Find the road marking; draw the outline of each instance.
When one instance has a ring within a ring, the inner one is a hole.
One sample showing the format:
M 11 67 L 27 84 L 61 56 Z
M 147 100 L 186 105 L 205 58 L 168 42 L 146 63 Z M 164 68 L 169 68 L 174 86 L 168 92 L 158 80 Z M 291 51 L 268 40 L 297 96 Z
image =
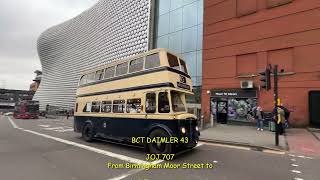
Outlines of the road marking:
M 38 126 L 47 128 L 51 126 L 50 125 L 40 124 Z
M 291 164 L 291 166 L 296 167 L 300 166 L 296 164 Z
M 139 164 L 152 164 L 149 162 L 145 161 L 130 157 L 124 155 L 118 154 L 108 151 L 96 148 L 82 144 L 67 140 L 66 140 L 48 135 L 30 130 L 24 129 L 25 128 L 20 128 L 12 121 L 10 117 L 8 118 L 10 122 L 15 129 L 19 129 L 25 132 L 29 132 L 29 133 L 33 134 L 49 139 L 55 140 L 55 141 L 70 145 L 84 149 L 101 154 L 114 158 L 132 163 Z M 158 160 L 160 161 L 155 161 L 151 163 L 154 164 L 160 163 L 164 160 Z
M 303 180 L 305 179 L 295 177 L 294 180 Z
M 60 132 L 70 132 L 75 130 L 72 128 L 68 129 L 64 129 L 60 130 L 55 130 L 53 131 Z
M 289 154 L 289 156 L 294 157 L 296 156 L 293 154 Z
M 297 156 L 297 157 L 305 159 L 314 159 L 311 157 L 300 155 L 301 156 Z
M 299 174 L 302 172 L 298 170 L 291 170 L 291 172 Z
M 220 147 L 224 147 L 236 149 L 247 150 L 251 150 L 251 148 L 238 146 L 228 145 L 223 144 L 211 143 L 202 142 L 203 144 L 208 145 L 216 146 Z
M 61 130 L 65 128 L 62 127 L 54 127 L 50 128 L 42 128 L 45 130 L 56 130 L 60 129 Z
M 297 160 L 292 158 L 292 159 L 290 160 L 295 162 Z
M 9 117 L 8 118 L 10 123 L 12 124 L 13 128 L 18 129 L 19 127 L 14 123 L 16 122 L 12 122 L 14 121 Z
M 282 151 L 268 150 L 267 148 L 266 150 L 262 150 L 262 152 L 267 153 L 278 154 L 282 155 L 286 153 Z

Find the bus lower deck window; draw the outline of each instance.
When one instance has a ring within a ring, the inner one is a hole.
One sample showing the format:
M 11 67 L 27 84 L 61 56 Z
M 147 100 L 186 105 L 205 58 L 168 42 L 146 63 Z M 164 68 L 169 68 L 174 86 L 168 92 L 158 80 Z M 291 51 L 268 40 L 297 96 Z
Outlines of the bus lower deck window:
M 129 113 L 140 113 L 141 111 L 141 99 L 128 99 L 127 101 L 126 112 Z
M 110 113 L 112 110 L 112 101 L 102 101 L 101 110 L 101 112 L 108 113 Z
M 114 100 L 113 103 L 113 112 L 116 113 L 124 113 L 125 105 L 125 100 Z
M 169 113 L 170 111 L 170 106 L 168 97 L 168 93 L 166 92 L 161 92 L 159 93 L 158 102 L 158 112 L 161 113 Z
M 154 93 L 147 93 L 146 96 L 146 113 L 155 113 L 156 111 L 156 94 Z

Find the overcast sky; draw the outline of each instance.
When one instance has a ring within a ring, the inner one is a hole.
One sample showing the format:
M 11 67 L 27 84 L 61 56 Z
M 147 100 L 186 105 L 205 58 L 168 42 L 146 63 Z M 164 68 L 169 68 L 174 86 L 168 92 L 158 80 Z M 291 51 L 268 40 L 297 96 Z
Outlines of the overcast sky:
M 50 27 L 65 21 L 79 14 L 90 7 L 99 0 L 0 0 L 0 88 L 15 89 L 20 89 L 27 90 L 35 76 L 34 71 L 38 69 L 41 70 L 40 60 L 37 55 L 36 43 L 38 38 L 41 33 Z

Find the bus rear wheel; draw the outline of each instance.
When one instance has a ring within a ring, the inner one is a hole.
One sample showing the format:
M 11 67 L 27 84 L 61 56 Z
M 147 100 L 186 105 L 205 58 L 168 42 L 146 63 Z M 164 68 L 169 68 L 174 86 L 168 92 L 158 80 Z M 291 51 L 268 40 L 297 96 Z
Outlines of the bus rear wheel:
M 82 132 L 82 136 L 84 140 L 88 142 L 92 142 L 93 141 L 94 133 L 93 126 L 90 124 L 89 123 L 85 124 L 85 125 Z
M 148 143 L 148 149 L 151 154 L 169 154 L 173 152 L 173 144 L 169 143 L 162 143 L 158 142 L 156 143 Z M 149 138 L 154 139 L 152 138 L 159 137 L 165 137 L 169 138 L 170 137 L 168 133 L 165 131 L 161 129 L 155 129 L 150 133 Z

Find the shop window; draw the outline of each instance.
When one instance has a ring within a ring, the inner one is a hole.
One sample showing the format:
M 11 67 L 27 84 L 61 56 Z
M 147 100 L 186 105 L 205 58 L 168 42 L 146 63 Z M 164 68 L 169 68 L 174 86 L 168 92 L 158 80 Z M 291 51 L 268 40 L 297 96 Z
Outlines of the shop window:
M 267 8 L 271 8 L 287 4 L 292 2 L 294 0 L 267 0 Z
M 127 101 L 126 112 L 129 113 L 140 113 L 141 111 L 141 99 L 128 99 Z
M 110 113 L 112 110 L 112 101 L 102 101 L 101 110 L 101 112 L 106 113 Z
M 92 112 L 100 112 L 100 102 L 96 101 L 97 102 L 92 102 L 91 111 Z
M 154 93 L 147 93 L 146 96 L 146 113 L 155 113 L 156 111 L 156 94 Z
M 256 12 L 257 10 L 257 0 L 237 0 L 237 16 L 243 16 L 251 14 Z
M 145 69 L 148 69 L 160 66 L 160 61 L 159 54 L 151 54 L 153 55 L 149 55 L 146 57 L 145 64 Z
M 143 58 L 139 58 L 139 59 L 132 60 L 130 63 L 129 69 L 129 73 L 130 73 L 142 70 L 143 69 L 143 65 L 144 61 Z
M 113 103 L 113 112 L 116 113 L 124 113 L 125 107 L 125 100 L 114 100 Z
M 168 93 L 166 92 L 160 92 L 158 96 L 158 112 L 161 113 L 169 113 L 170 111 L 170 106 L 168 97 Z

